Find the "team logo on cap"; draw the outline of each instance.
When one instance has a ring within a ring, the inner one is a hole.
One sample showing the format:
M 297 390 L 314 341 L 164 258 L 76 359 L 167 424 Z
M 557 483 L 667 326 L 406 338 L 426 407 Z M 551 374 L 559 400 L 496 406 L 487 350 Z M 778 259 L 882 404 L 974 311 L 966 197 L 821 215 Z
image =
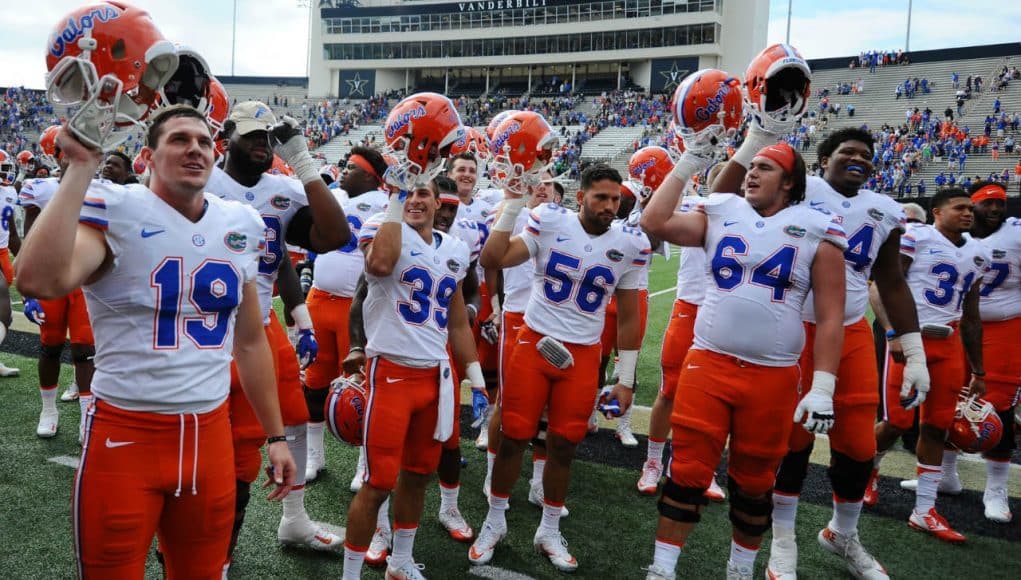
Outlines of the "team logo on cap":
M 241 253 L 247 248 L 247 236 L 238 232 L 230 231 L 224 236 L 224 243 L 228 249 L 236 253 Z
M 804 228 L 794 225 L 789 225 L 784 228 L 784 233 L 792 237 L 797 238 L 802 238 L 806 235 L 806 231 Z
M 270 203 L 275 209 L 285 210 L 289 208 L 291 204 L 291 201 L 287 196 L 277 195 L 272 198 Z

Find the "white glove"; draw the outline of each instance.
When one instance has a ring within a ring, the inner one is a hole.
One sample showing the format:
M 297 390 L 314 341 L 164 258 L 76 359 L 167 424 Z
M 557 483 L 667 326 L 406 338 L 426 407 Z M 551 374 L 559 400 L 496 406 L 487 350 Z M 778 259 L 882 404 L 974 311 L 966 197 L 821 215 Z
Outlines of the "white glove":
M 270 129 L 274 144 L 274 150 L 292 169 L 300 181 L 304 184 L 321 179 L 319 172 L 310 156 L 304 134 L 296 120 L 286 115 Z
M 794 414 L 794 422 L 800 424 L 804 420 L 804 429 L 812 433 L 825 434 L 832 428 L 834 421 L 833 396 L 836 378 L 833 374 L 823 371 L 814 371 L 812 387 L 808 394 L 799 403 Z
M 407 199 L 407 193 L 403 191 L 391 193 L 388 199 L 388 204 L 384 213 L 383 223 L 402 223 L 405 203 Z
M 687 183 L 693 176 L 700 174 L 711 165 L 713 160 L 711 155 L 706 155 L 694 152 L 690 150 L 686 150 L 678 159 L 670 174 L 683 183 Z
M 752 122 L 748 124 L 748 131 L 742 144 L 731 159 L 746 168 L 750 167 L 751 161 L 758 152 L 765 147 L 776 144 L 780 136 L 786 132 L 775 133 L 761 126 L 758 123 Z
M 930 389 L 930 377 L 928 372 L 926 358 L 920 332 L 906 333 L 898 338 L 900 342 L 905 359 L 902 385 L 900 393 L 901 407 L 909 410 L 919 406 L 924 402 Z

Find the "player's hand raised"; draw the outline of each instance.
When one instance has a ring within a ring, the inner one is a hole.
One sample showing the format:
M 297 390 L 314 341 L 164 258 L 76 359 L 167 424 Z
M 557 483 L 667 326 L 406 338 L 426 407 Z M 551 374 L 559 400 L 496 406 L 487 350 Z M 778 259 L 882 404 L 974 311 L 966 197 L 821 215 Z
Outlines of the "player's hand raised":
M 94 168 L 98 168 L 102 161 L 103 157 L 103 151 L 89 147 L 80 141 L 74 134 L 74 132 L 62 127 L 56 138 L 56 144 L 64 158 L 71 164 L 91 164 Z

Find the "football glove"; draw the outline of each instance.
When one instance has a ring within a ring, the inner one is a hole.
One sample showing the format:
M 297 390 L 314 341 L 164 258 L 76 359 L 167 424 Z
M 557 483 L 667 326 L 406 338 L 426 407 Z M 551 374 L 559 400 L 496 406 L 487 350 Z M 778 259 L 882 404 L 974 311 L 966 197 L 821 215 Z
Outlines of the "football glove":
M 499 330 L 495 320 L 491 320 L 480 323 L 480 335 L 486 342 L 492 345 L 498 344 L 499 336 Z
M 40 326 L 44 324 L 46 316 L 44 311 L 38 300 L 31 298 L 27 298 L 24 303 L 24 308 L 23 313 L 30 322 Z
M 615 398 L 611 398 L 613 386 L 606 386 L 600 393 L 596 409 L 608 419 L 618 418 L 623 414 L 619 400 Z
M 316 359 L 318 352 L 318 344 L 313 329 L 299 329 L 296 349 L 299 359 L 301 369 L 306 369 Z
M 480 389 L 472 388 L 472 414 L 473 420 L 472 427 L 477 428 L 482 424 L 483 420 L 488 412 L 489 406 L 489 402 L 488 397 L 484 389 Z
M 304 184 L 320 179 L 319 171 L 309 153 L 307 144 L 302 130 L 297 121 L 285 114 L 277 124 L 269 129 L 275 152 L 292 168 L 296 177 Z
M 900 393 L 901 406 L 908 410 L 916 408 L 924 402 L 930 389 L 930 377 L 928 372 L 926 358 L 920 333 L 908 333 L 899 337 L 899 341 L 905 358 L 902 387 Z
M 835 388 L 835 375 L 822 371 L 815 371 L 811 391 L 798 403 L 794 417 L 794 422 L 799 424 L 804 421 L 803 428 L 810 433 L 826 434 L 832 427 L 834 422 L 833 395 Z

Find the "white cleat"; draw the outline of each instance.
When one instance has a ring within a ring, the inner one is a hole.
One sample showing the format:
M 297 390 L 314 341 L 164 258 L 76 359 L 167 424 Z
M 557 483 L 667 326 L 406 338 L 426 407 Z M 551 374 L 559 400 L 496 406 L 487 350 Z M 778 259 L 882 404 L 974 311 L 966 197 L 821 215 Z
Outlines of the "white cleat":
M 302 518 L 281 518 L 278 528 L 278 541 L 285 546 L 302 547 L 319 551 L 332 552 L 342 551 L 344 538 L 328 530 L 323 524 L 313 521 L 306 516 Z
M 55 410 L 43 410 L 40 415 L 36 433 L 39 438 L 51 438 L 55 436 L 57 432 L 59 415 L 58 411 L 54 409 Z
M 888 580 L 889 576 L 885 569 L 863 546 L 857 533 L 850 536 L 837 533 L 827 526 L 819 532 L 818 537 L 819 544 L 826 550 L 844 559 L 846 563 L 848 571 L 856 578 L 867 580 Z
M 69 402 L 77 400 L 79 397 L 79 391 L 78 387 L 76 383 L 72 382 L 64 391 L 59 398 L 63 402 Z
M 398 568 L 393 567 L 390 562 L 391 558 L 387 559 L 388 564 L 386 572 L 386 580 L 426 580 L 421 571 L 425 568 L 424 564 L 420 564 L 410 561 Z
M 365 557 L 365 563 L 372 566 L 378 566 L 386 563 L 392 540 L 392 531 L 388 528 L 380 528 L 375 530 Z
M 647 570 L 646 580 L 675 580 L 676 576 L 674 572 L 668 571 L 654 564 L 649 566 Z
M 726 575 L 726 580 L 753 580 L 753 570 L 751 567 L 743 566 L 738 566 L 728 561 Z
M 357 493 L 361 488 L 365 474 L 366 466 L 366 462 L 364 448 L 360 448 L 358 462 L 357 461 L 356 471 L 350 483 L 349 489 L 353 493 Z
M 657 459 L 649 459 L 643 464 L 641 476 L 637 483 L 637 488 L 640 493 L 644 495 L 653 495 L 657 492 L 658 486 L 663 474 L 663 465 L 661 461 Z
M 468 558 L 471 563 L 477 565 L 484 565 L 491 561 L 497 544 L 508 534 L 506 529 L 498 529 L 491 525 L 487 520 L 483 526 L 475 541 L 470 548 L 468 554 Z
M 638 441 L 632 432 L 629 417 L 626 421 L 622 417 L 617 426 L 615 436 L 625 448 L 633 448 L 638 446 Z
M 438 520 L 454 540 L 462 542 L 470 542 L 474 537 L 474 531 L 464 518 L 457 507 L 455 506 L 444 511 L 440 511 L 438 515 Z
M 986 489 L 983 496 L 984 510 L 984 514 L 986 518 L 994 522 L 1001 523 L 1009 523 L 1012 519 L 1012 513 L 1009 506 L 1007 488 L 996 488 L 994 489 Z
M 8 367 L 0 361 L 0 377 L 16 377 L 20 375 L 20 369 L 11 367 Z
M 307 451 L 306 474 L 306 483 L 314 481 L 317 477 L 319 473 L 325 466 L 325 455 L 324 450 L 315 448 L 310 444 Z
M 541 508 L 544 506 L 544 488 L 541 480 L 530 482 L 530 487 L 528 501 L 534 505 Z M 561 513 L 560 517 L 567 517 L 570 513 L 566 506 L 561 506 Z
M 704 497 L 713 502 L 719 503 L 726 500 L 726 494 L 713 476 L 709 487 L 704 493 Z
M 941 480 L 937 489 L 938 493 L 951 496 L 958 496 L 964 491 L 958 475 L 955 471 L 953 474 L 945 474 Z M 913 491 L 917 491 L 918 483 L 917 479 L 905 480 L 900 482 L 900 487 L 905 490 Z
M 797 572 L 798 550 L 795 533 L 791 531 L 780 529 L 774 527 L 770 548 L 770 555 L 765 575 L 768 580 L 796 580 Z
M 569 553 L 567 542 L 559 531 L 546 531 L 541 528 L 537 530 L 533 540 L 533 546 L 538 554 L 546 555 L 555 568 L 563 572 L 574 572 L 578 567 L 578 561 Z

